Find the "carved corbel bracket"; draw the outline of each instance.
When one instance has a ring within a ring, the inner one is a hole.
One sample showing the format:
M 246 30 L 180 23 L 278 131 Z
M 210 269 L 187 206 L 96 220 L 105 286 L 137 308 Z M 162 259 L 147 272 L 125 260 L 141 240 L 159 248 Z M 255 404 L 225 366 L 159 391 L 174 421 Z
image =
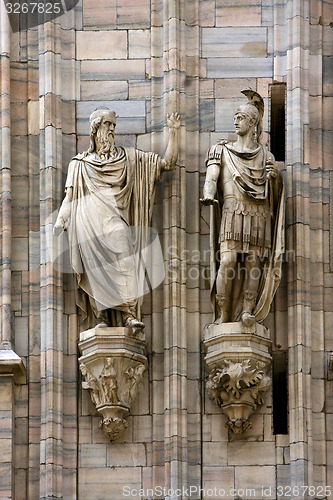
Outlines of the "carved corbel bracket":
M 145 340 L 134 335 L 132 329 L 121 327 L 97 327 L 80 334 L 79 348 L 82 355 L 79 359 L 79 366 L 84 379 L 81 386 L 89 391 L 91 399 L 102 418 L 100 426 L 112 441 L 116 439 L 122 430 L 126 428 L 128 424 L 125 419 L 129 414 L 140 383 L 147 365 L 147 359 L 145 355 Z
M 206 354 L 205 359 L 208 376 L 206 386 L 210 399 L 214 401 L 228 417 L 227 427 L 237 435 L 241 435 L 251 427 L 250 416 L 264 400 L 265 394 L 271 386 L 271 380 L 269 373 L 271 362 L 269 332 L 266 328 L 257 323 L 250 327 L 246 327 L 241 323 L 226 323 L 219 325 L 209 325 L 205 330 L 204 346 Z
M 10 344 L 2 343 L 0 346 L 0 376 L 13 376 L 14 383 L 19 385 L 26 384 L 26 368 L 24 363 L 21 357 L 16 354 L 11 348 Z

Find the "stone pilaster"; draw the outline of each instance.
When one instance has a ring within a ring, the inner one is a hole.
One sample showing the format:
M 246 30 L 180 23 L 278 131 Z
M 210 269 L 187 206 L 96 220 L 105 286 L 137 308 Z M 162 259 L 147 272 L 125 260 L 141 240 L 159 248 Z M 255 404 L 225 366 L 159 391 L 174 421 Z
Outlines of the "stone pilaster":
M 163 222 L 164 254 L 167 264 L 167 274 L 164 285 L 164 409 L 165 486 L 174 491 L 187 484 L 187 465 L 188 461 L 187 442 L 187 357 L 186 312 L 186 282 L 180 278 L 184 264 L 184 251 L 186 247 L 186 198 L 184 156 L 184 150 L 186 146 L 186 139 L 184 125 L 180 130 L 180 146 L 179 157 L 176 168 L 165 182 L 164 189 L 164 205 Z M 164 72 L 163 85 L 165 108 L 165 114 L 174 111 L 180 112 L 183 123 L 186 115 L 184 86 L 185 74 L 185 2 L 177 0 L 163 0 L 163 35 L 164 45 L 163 68 Z M 176 251 L 170 259 L 170 251 L 171 247 Z M 173 496 L 167 496 L 167 500 L 173 500 Z
M 276 20 L 284 26 L 283 33 L 289 34 L 276 41 L 276 55 L 274 73 L 279 78 L 284 71 L 287 85 L 287 145 L 286 152 L 287 215 L 286 226 L 287 246 L 286 251 L 294 251 L 294 258 L 288 259 L 288 357 L 290 454 L 290 470 L 289 485 L 313 484 L 312 467 L 312 412 L 311 408 L 312 392 L 311 361 L 313 310 L 311 271 L 312 250 L 311 245 L 311 184 L 312 174 L 309 160 L 304 153 L 308 142 L 309 110 L 309 26 L 310 1 L 301 2 L 287 1 L 284 6 L 276 2 L 275 6 Z M 275 33 L 281 33 L 280 26 Z
M 287 172 L 287 182 L 289 186 L 288 202 L 295 208 L 288 213 L 293 215 L 293 224 L 289 218 L 287 222 L 287 246 L 296 250 L 295 262 L 289 266 L 288 276 L 289 290 L 289 396 L 290 438 L 290 474 L 291 484 L 312 484 L 311 464 L 312 460 L 311 433 L 312 422 L 311 397 L 312 390 L 311 371 L 311 339 L 312 327 L 310 262 L 311 257 L 310 210 L 310 181 L 311 173 L 310 166 L 304 155 L 304 146 L 307 140 L 307 128 L 309 121 L 309 1 L 300 2 L 286 2 L 287 26 L 290 44 L 287 50 Z M 299 225 L 294 223 L 300 221 Z
M 328 207 L 332 207 L 332 194 L 329 194 L 328 185 L 330 185 L 330 193 L 333 193 L 332 163 L 328 154 L 332 147 L 332 126 L 331 113 L 332 93 L 326 79 L 331 59 L 331 50 L 325 43 L 331 32 L 328 10 L 333 8 L 324 1 L 310 2 L 309 49 L 309 125 L 305 127 L 304 161 L 310 163 L 310 207 L 311 241 L 316 242 L 311 247 L 310 265 L 312 306 L 311 322 L 311 408 L 312 412 L 311 429 L 312 434 L 309 439 L 311 450 L 311 468 L 309 472 L 309 481 L 318 487 L 322 484 L 330 484 L 332 475 L 332 466 L 330 432 L 324 437 L 323 428 L 330 429 L 329 421 L 332 408 L 327 408 L 325 402 L 332 392 L 332 382 L 327 364 L 332 346 L 331 338 L 333 310 L 332 292 L 333 288 L 333 257 L 328 252 L 329 240 L 331 243 L 333 226 L 329 224 Z
M 40 106 L 40 171 L 41 259 L 40 273 L 41 295 L 40 311 L 41 317 L 41 418 L 40 451 L 40 498 L 61 497 L 63 493 L 62 475 L 63 461 L 63 357 L 62 325 L 63 303 L 63 280 L 61 274 L 53 269 L 52 263 L 47 251 L 46 228 L 46 219 L 56 208 L 61 198 L 62 178 L 62 140 L 60 103 L 61 103 L 61 69 L 60 65 L 61 57 L 60 38 L 61 28 L 59 24 L 55 22 L 42 23 L 38 28 L 39 34 L 39 57 L 40 77 L 39 82 Z
M 69 379 L 68 373 L 76 373 L 76 351 L 72 349 L 73 342 L 69 337 L 76 334 L 77 328 L 75 319 L 71 323 L 71 329 L 69 333 L 65 313 L 64 289 L 67 283 L 62 272 L 61 263 L 55 268 L 50 250 L 50 236 L 54 219 L 50 215 L 59 208 L 63 195 L 63 168 L 70 153 L 75 154 L 75 145 L 68 143 L 66 134 L 75 134 L 75 97 L 76 79 L 74 55 L 68 47 L 68 40 L 74 39 L 75 11 L 71 11 L 61 18 L 42 23 L 38 26 L 39 70 L 40 173 L 39 178 L 40 202 L 40 304 L 41 338 L 40 353 L 41 395 L 40 454 L 40 498 L 62 497 L 67 494 L 75 497 L 76 481 L 75 476 L 76 462 L 77 432 L 75 416 L 76 410 L 76 382 L 72 375 Z M 53 245 L 57 245 L 56 254 L 62 256 L 61 239 L 53 239 Z M 65 375 L 65 366 L 72 367 Z M 70 309 L 66 303 L 66 312 Z M 65 457 L 65 446 L 68 453 Z M 64 399 L 64 393 L 69 397 Z
M 205 103 L 211 104 L 211 100 L 202 99 L 200 55 L 201 32 L 200 21 L 200 9 L 204 8 L 203 3 L 198 0 L 193 0 L 186 2 L 185 15 L 185 31 L 186 35 L 185 44 L 186 51 L 185 56 L 186 67 L 185 82 L 185 97 L 186 147 L 185 151 L 186 181 L 186 252 L 181 264 L 181 279 L 186 281 L 186 325 L 187 347 L 187 390 L 189 395 L 187 408 L 188 442 L 187 477 L 187 485 L 199 487 L 202 483 L 202 449 L 201 445 L 203 417 L 203 400 L 201 394 L 202 367 L 200 362 L 201 348 L 201 308 L 200 291 L 203 281 L 203 242 L 200 236 L 200 224 L 201 220 L 199 196 L 200 191 L 200 170 L 203 166 L 200 151 L 200 138 L 202 134 L 202 124 L 204 120 L 201 111 L 205 114 L 206 110 Z
M 0 143 L 1 165 L 0 182 L 1 186 L 0 253 L 1 258 L 0 279 L 1 286 L 0 319 L 0 413 L 1 426 L 0 437 L 0 496 L 9 499 L 15 499 L 14 458 L 14 440 L 15 436 L 14 427 L 15 404 L 14 399 L 14 384 L 22 384 L 26 383 L 25 367 L 21 358 L 14 352 L 12 344 L 12 215 L 12 163 L 11 152 L 10 73 L 10 55 L 11 49 L 10 38 L 11 30 L 4 4 L 0 4 L 0 29 L 1 33 L 0 48 L 0 86 L 1 120 Z

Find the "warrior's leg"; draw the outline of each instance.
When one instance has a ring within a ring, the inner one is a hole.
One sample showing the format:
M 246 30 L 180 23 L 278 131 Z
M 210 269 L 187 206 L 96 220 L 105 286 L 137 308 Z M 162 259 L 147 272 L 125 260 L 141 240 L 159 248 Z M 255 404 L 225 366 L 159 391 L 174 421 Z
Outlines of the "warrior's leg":
M 220 258 L 220 265 L 216 281 L 216 300 L 218 308 L 218 311 L 216 323 L 218 324 L 230 321 L 230 307 L 233 281 L 235 277 L 235 270 L 237 259 L 237 252 L 233 251 L 222 251 Z
M 245 326 L 252 326 L 255 322 L 255 316 L 252 314 L 256 304 L 258 290 L 261 274 L 262 268 L 262 264 L 258 256 L 251 255 L 247 255 L 245 260 L 246 276 L 246 281 L 247 285 L 243 292 L 243 305 L 242 320 Z

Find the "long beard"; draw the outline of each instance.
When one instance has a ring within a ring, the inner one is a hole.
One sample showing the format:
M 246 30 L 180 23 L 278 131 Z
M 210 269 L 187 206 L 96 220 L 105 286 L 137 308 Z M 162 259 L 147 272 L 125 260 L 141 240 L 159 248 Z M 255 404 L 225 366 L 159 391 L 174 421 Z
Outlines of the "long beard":
M 116 148 L 115 147 L 112 135 L 110 132 L 106 132 L 99 130 L 97 130 L 95 141 L 96 143 L 96 149 L 99 156 L 109 157 L 110 153 L 114 152 Z

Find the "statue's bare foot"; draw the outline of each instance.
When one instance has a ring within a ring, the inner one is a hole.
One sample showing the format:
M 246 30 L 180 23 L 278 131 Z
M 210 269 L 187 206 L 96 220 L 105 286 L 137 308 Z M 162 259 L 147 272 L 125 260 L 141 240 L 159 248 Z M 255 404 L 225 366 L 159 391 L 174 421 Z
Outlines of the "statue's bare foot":
M 111 326 L 107 324 L 107 323 L 103 321 L 99 323 L 96 325 L 96 328 L 105 328 Z
M 242 320 L 243 324 L 247 327 L 250 327 L 254 325 L 255 323 L 255 316 L 248 312 L 244 312 L 242 315 Z
M 134 318 L 128 318 L 125 323 L 125 327 L 133 328 L 138 329 L 143 329 L 145 326 L 145 324 L 137 319 L 133 317 Z

